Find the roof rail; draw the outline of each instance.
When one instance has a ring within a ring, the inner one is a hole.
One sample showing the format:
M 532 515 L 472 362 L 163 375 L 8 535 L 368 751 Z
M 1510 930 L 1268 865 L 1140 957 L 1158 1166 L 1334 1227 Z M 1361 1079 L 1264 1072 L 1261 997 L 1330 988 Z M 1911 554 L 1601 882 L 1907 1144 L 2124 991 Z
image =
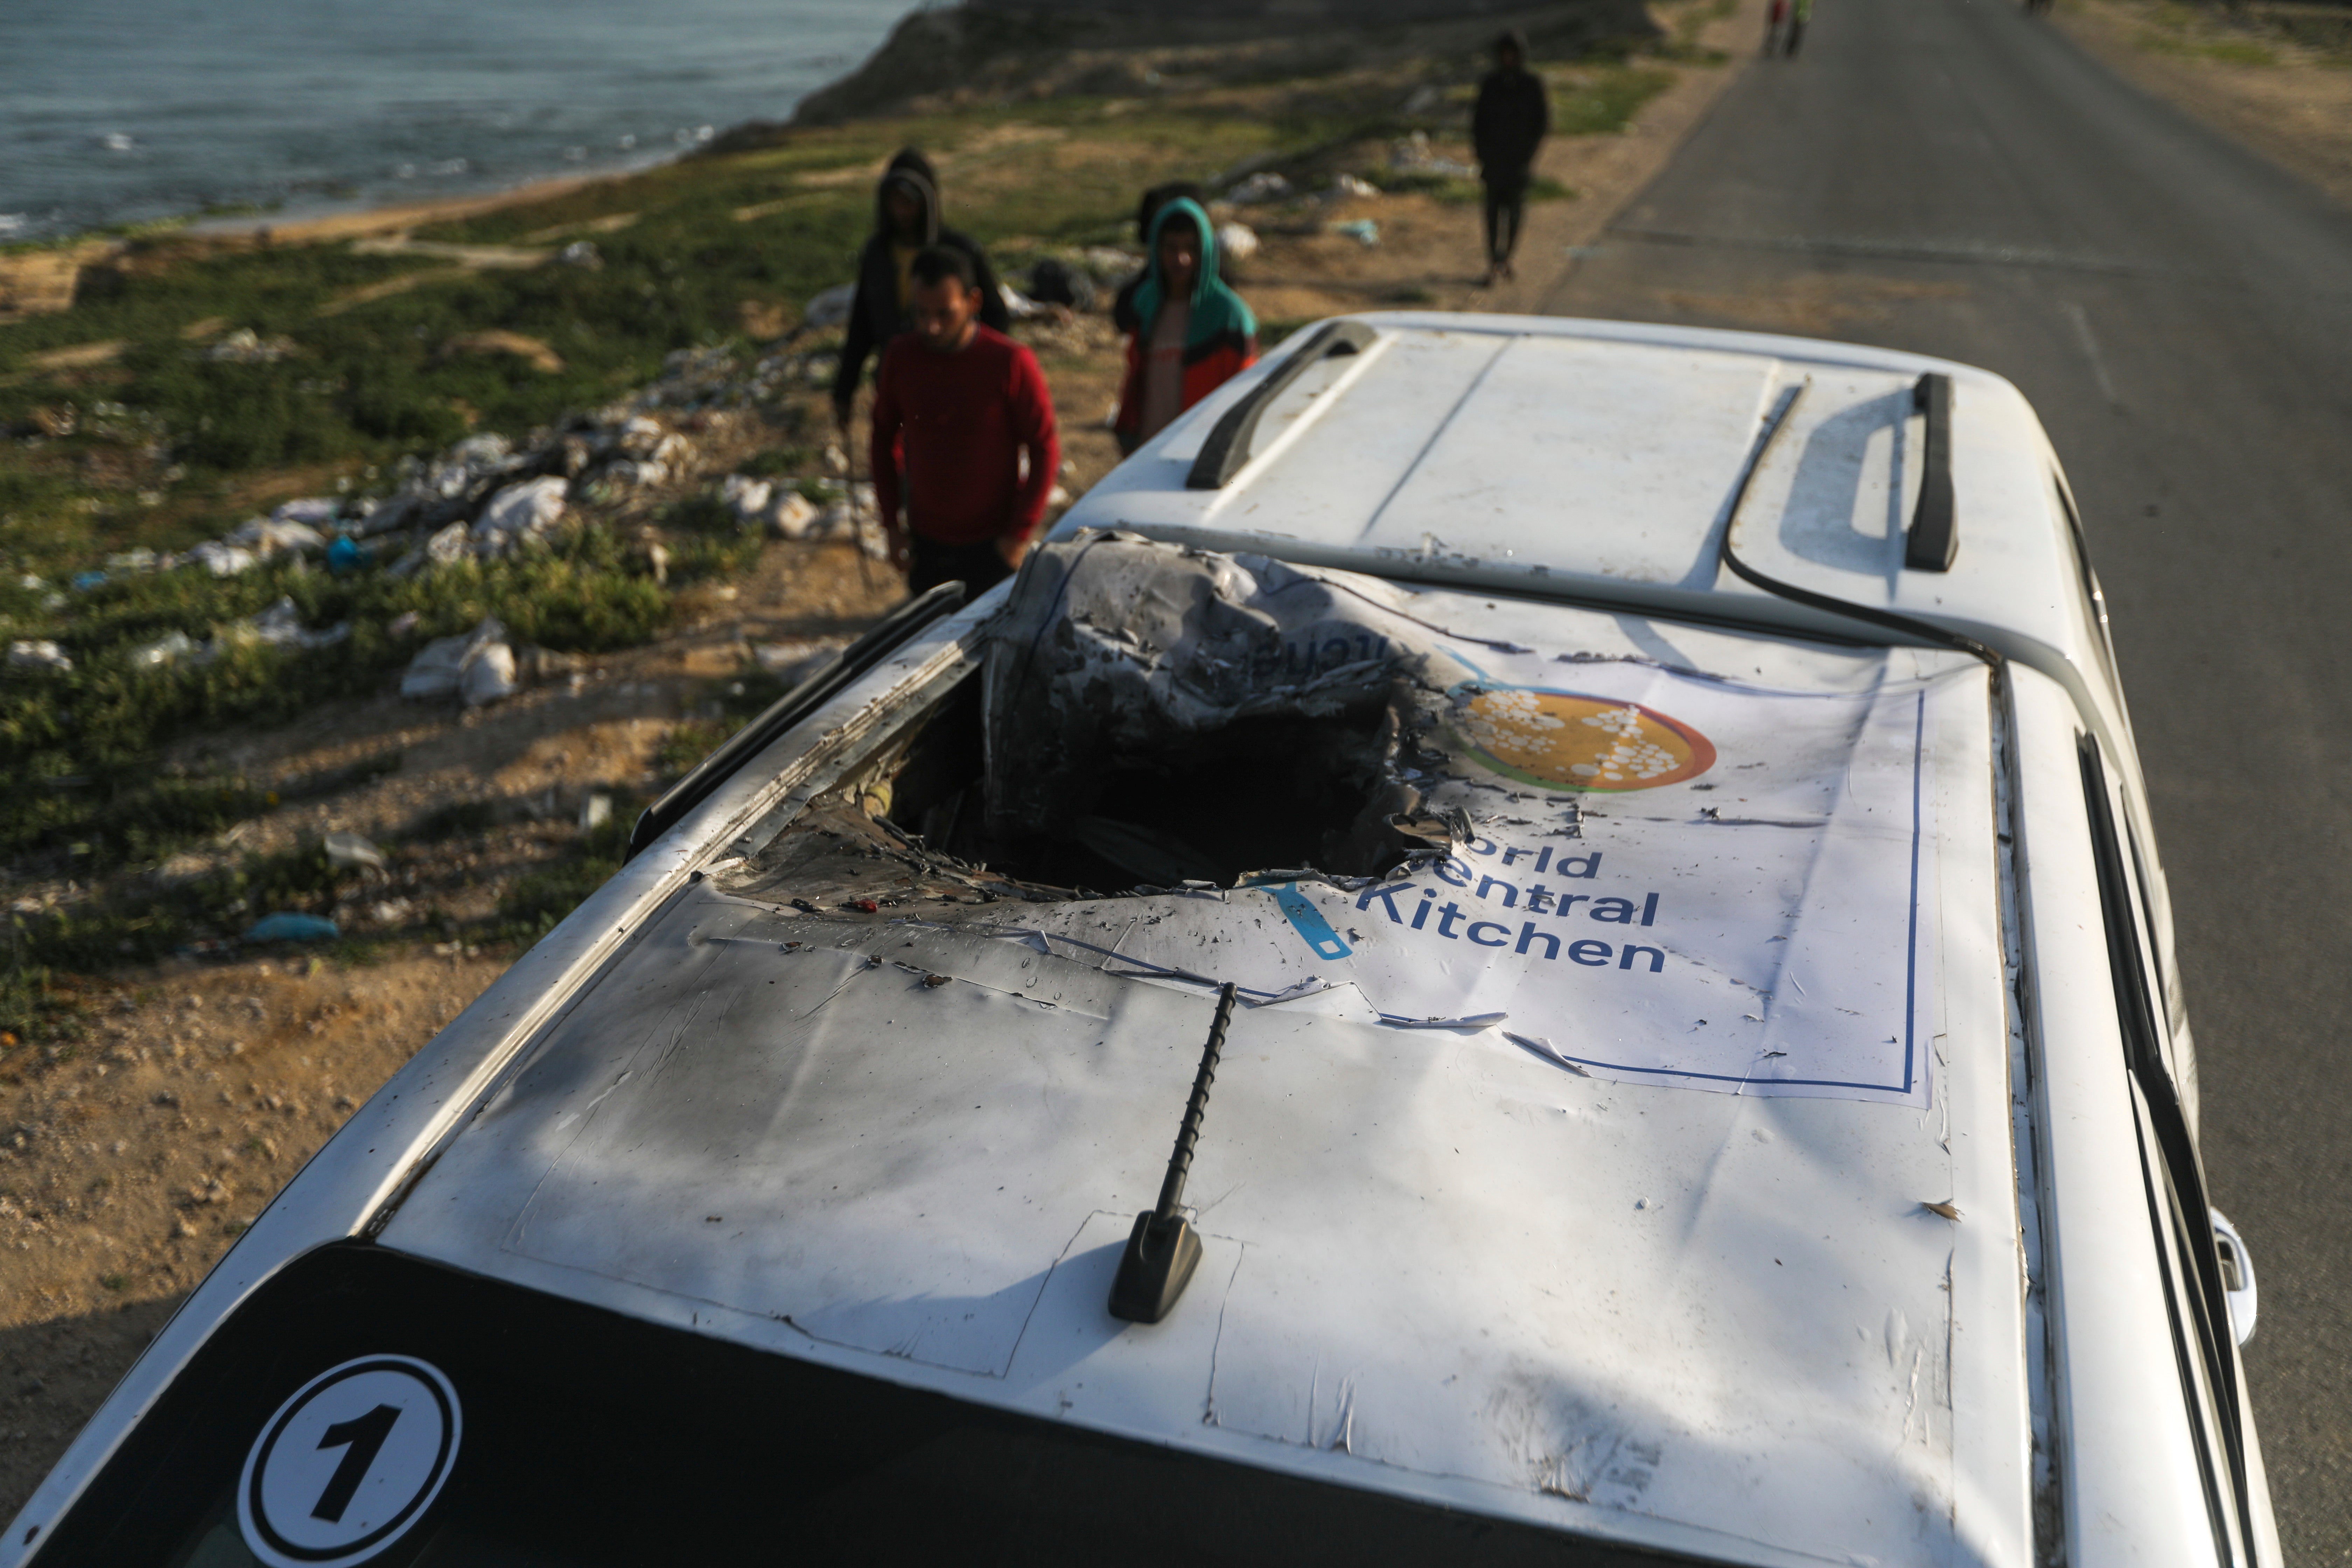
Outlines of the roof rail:
M 1907 534 L 1904 564 L 1906 569 L 1948 573 L 1957 554 L 1957 537 L 1950 446 L 1951 377 L 1933 372 L 1921 374 L 1915 387 L 1914 405 L 1925 416 L 1922 484 Z
M 632 829 L 624 859 L 634 858 L 710 795 L 739 768 L 872 668 L 923 627 L 963 606 L 964 584 L 950 581 L 898 606 L 868 629 L 820 670 L 801 682 L 705 758 L 644 811 Z
M 1190 489 L 1221 489 L 1250 458 L 1257 425 L 1265 408 L 1305 371 L 1327 358 L 1360 353 L 1377 342 L 1377 330 L 1360 321 L 1340 320 L 1325 324 L 1301 351 L 1292 354 L 1223 413 L 1209 434 L 1185 479 Z

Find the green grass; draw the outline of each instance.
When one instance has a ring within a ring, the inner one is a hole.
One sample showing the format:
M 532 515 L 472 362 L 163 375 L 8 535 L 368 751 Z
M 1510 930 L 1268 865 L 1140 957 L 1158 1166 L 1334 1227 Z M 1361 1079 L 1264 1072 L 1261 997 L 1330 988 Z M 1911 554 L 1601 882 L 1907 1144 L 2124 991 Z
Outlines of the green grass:
M 281 562 L 226 580 L 186 570 L 123 578 L 72 598 L 68 613 L 11 623 L 11 636 L 50 636 L 76 660 L 71 673 L 0 667 L 0 861 L 47 853 L 78 873 L 157 858 L 174 846 L 253 815 L 270 804 L 252 785 L 232 776 L 174 775 L 158 766 L 158 752 L 176 737 L 244 722 L 285 720 L 328 699 L 377 692 L 428 637 L 456 635 L 495 615 L 516 640 L 566 651 L 602 652 L 646 642 L 668 622 L 672 599 L 648 574 L 646 560 L 611 530 L 592 524 L 562 535 L 552 547 L 497 562 L 464 562 L 399 583 L 378 571 L 341 579 Z M 292 597 L 310 627 L 351 623 L 348 640 L 316 651 L 286 650 L 222 636 L 223 630 L 283 597 Z M 678 543 L 669 566 L 672 584 L 741 570 L 758 540 L 735 531 L 697 534 Z M 174 631 L 224 649 L 210 665 L 141 666 L 136 649 Z M 413 634 L 394 637 L 387 625 L 408 610 L 419 616 Z
M 1622 134 L 1643 106 L 1675 81 L 1673 71 L 1650 66 L 1618 64 L 1581 72 L 1575 83 L 1555 88 L 1552 97 L 1554 136 Z

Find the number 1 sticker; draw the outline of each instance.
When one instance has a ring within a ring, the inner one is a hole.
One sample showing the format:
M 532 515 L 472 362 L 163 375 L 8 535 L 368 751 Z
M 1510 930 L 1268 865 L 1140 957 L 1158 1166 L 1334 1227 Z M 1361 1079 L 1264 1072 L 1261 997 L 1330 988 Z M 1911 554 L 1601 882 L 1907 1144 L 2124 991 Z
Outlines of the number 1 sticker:
M 416 1521 L 438 1492 L 454 1462 L 460 1435 L 459 1405 L 454 1387 L 438 1369 L 415 1358 L 381 1354 L 348 1361 L 313 1378 L 279 1406 L 247 1454 L 238 1489 L 238 1520 L 246 1544 L 268 1568 L 334 1568 L 362 1563 L 394 1542 Z

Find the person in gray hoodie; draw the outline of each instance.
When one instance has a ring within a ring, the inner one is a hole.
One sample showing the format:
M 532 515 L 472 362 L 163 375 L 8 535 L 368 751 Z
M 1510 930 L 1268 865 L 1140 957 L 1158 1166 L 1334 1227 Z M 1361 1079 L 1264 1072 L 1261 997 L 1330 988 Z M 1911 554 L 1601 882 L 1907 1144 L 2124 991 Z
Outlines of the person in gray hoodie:
M 942 246 L 965 252 L 971 259 L 981 294 L 980 323 L 1000 332 L 1010 331 L 1010 318 L 998 280 L 982 247 L 968 236 L 944 226 L 935 169 L 922 153 L 909 147 L 893 157 L 877 190 L 877 227 L 860 252 L 855 294 L 833 390 L 835 421 L 846 431 L 858 386 L 867 360 L 876 357 L 908 326 L 911 304 L 911 268 L 914 258 L 929 247 Z
M 1480 83 L 1473 118 L 1473 142 L 1485 190 L 1484 216 L 1488 261 L 1486 283 L 1514 276 L 1511 259 L 1518 237 L 1534 158 L 1549 128 L 1549 93 L 1542 78 L 1527 68 L 1526 37 L 1515 27 L 1501 34 L 1493 45 L 1496 66 Z

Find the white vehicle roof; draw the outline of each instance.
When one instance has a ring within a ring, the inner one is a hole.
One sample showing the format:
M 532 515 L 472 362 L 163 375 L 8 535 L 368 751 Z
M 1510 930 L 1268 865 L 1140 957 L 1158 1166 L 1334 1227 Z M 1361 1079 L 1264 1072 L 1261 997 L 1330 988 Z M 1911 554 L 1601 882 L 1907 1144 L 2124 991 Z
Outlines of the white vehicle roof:
M 1433 646 L 1479 667 L 1486 689 L 1430 804 L 1475 808 L 1481 836 L 1435 870 L 1349 887 L 1316 883 L 914 912 L 853 924 L 798 911 L 751 870 L 726 871 L 684 894 L 552 1031 L 416 1187 L 381 1236 L 385 1247 L 684 1327 L 1119 1435 L 1631 1542 L 1761 1563 L 1863 1554 L 1885 1562 L 2031 1561 L 2026 1415 L 1982 667 L 1944 651 L 1830 647 L 1326 574 L 1299 578 L 1243 557 L 1228 599 L 1258 607 L 1331 586 L 1377 601 L 1360 624 L 1423 625 Z M 1122 1325 L 1102 1305 L 1127 1229 L 1154 1196 L 1211 1012 L 1207 981 L 1244 988 L 1189 1188 L 1209 1250 L 1198 1279 L 1165 1324 Z M 1631 759 L 1586 802 L 1517 775 L 1586 755 Z
M 1740 531 L 1738 554 L 1772 578 L 1863 606 L 1909 616 L 1979 639 L 2062 681 L 2119 737 L 2126 724 L 2102 639 L 2075 587 L 2083 566 L 2062 478 L 2038 419 L 2012 384 L 1990 372 L 1926 356 L 1780 336 L 1558 318 L 1378 312 L 1300 329 L 1265 361 L 1195 406 L 1080 499 L 1057 525 L 1057 535 L 1120 527 L 1174 541 L 1398 576 L 1798 626 L 1848 637 L 1855 627 L 1743 583 L 1718 564 L 1718 544 L 1767 416 L 1793 387 L 1804 389 L 1749 484 L 1746 515 L 1770 521 Z M 1905 569 L 1905 537 L 1927 470 L 1926 419 L 1914 394 L 1928 374 L 1951 378 L 1950 452 L 1957 549 L 1948 572 Z M 1331 327 L 1347 326 L 1365 346 L 1324 356 L 1265 404 L 1244 464 L 1215 489 L 1187 484 L 1220 422 L 1300 355 L 1335 346 Z
M 289 1259 L 337 1237 L 740 1345 L 1093 1433 L 1633 1547 L 1745 1563 L 2031 1564 L 2054 1498 L 2076 1562 L 2199 1560 L 2173 1518 L 2197 1517 L 2182 1415 L 2135 1384 L 2172 1371 L 2136 1171 L 2093 886 L 2071 825 L 2045 836 L 2032 889 L 2014 875 L 2018 778 L 2046 814 L 2079 813 L 2078 727 L 2129 773 L 2128 731 L 2047 442 L 2008 384 L 1965 367 L 1832 344 L 1581 322 L 1399 315 L 1361 318 L 1361 352 L 1314 363 L 1265 406 L 1247 460 L 1205 489 L 1186 481 L 1280 355 L 1181 418 L 1079 503 L 1010 591 L 930 627 L 780 738 L 533 950 L 362 1111 L 229 1255 L 25 1513 L 55 1518 L 214 1325 Z M 1105 1310 L 1123 1242 L 1158 1194 L 1221 983 L 1240 994 L 1187 1188 L 1206 1258 L 1164 1322 L 1122 1323 Z M 1355 832 L 1432 832 L 1445 849 L 1376 878 L 1319 872 L 1171 828 L 1190 800 L 1242 840 L 1307 771 L 1376 773 L 1311 863 L 1331 868 Z M 1169 866 L 1123 894 L 938 856 L 902 825 L 945 837 L 982 766 L 989 816 Z M 1948 573 L 1902 566 L 1922 440 L 1913 387 L 1948 374 L 1958 551 Z M 1720 569 L 1719 542 L 1750 468 L 1738 553 L 1781 582 L 1980 638 L 2026 667 L 1997 687 L 1979 660 L 1761 593 Z M 1139 754 L 1181 785 L 1170 821 L 1120 823 L 1088 792 Z M 2043 1312 L 2045 1220 L 2089 1265 Z M 2099 985 L 2022 984 L 2032 942 Z M 2139 874 L 2152 947 L 2169 949 L 2153 858 Z M 2039 1186 L 2044 1154 L 2075 1171 L 2061 1196 Z

